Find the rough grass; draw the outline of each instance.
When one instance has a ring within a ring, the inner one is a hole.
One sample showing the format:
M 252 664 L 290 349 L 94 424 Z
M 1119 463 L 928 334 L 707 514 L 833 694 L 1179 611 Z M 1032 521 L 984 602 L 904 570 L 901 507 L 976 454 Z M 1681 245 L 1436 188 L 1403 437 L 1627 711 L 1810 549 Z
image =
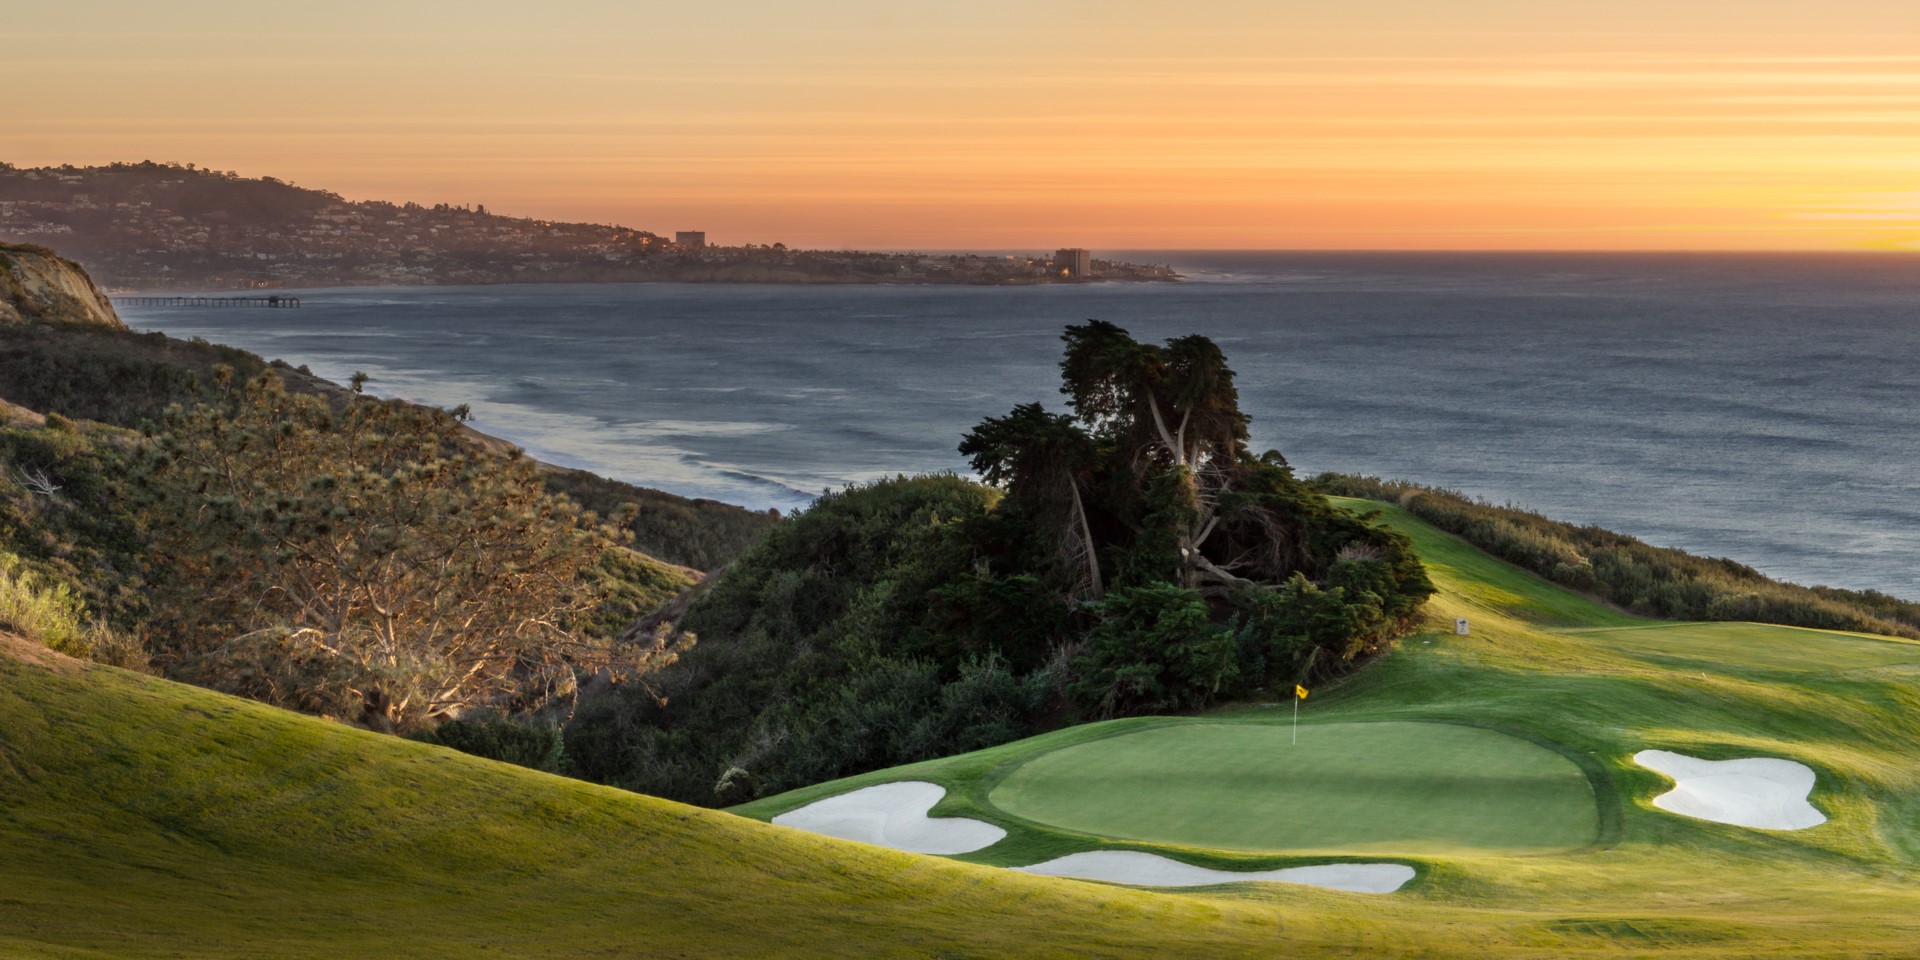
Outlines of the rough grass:
M 72 647 L 83 642 L 87 628 L 83 603 L 62 584 L 40 584 L 32 572 L 22 569 L 18 558 L 0 551 L 0 628 L 57 649 Z
M 134 639 L 119 634 L 100 621 L 89 617 L 84 602 L 63 584 L 43 583 L 12 554 L 0 550 L 0 628 L 64 654 L 131 667 L 143 666 L 145 658 Z

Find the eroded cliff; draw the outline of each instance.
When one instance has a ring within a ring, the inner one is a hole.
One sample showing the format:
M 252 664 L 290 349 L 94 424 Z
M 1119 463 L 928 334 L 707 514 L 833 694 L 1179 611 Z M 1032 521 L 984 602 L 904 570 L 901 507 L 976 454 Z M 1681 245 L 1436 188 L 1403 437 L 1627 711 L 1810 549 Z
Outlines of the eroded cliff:
M 125 329 L 108 298 L 101 293 L 81 266 L 39 246 L 0 243 L 0 324 L 19 323 L 38 323 L 91 326 Z

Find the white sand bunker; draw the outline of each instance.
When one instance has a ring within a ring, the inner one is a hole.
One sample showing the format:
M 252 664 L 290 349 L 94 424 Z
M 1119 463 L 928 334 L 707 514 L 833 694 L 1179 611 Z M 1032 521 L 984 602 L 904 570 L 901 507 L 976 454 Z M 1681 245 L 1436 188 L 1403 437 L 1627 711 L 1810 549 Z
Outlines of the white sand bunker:
M 1680 815 L 1739 826 L 1773 830 L 1795 830 L 1818 826 L 1828 819 L 1806 800 L 1815 784 L 1815 772 L 1799 762 L 1774 758 L 1752 758 L 1712 761 L 1660 750 L 1643 750 L 1632 757 L 1637 764 L 1673 778 L 1674 789 L 1653 799 L 1655 806 Z
M 871 786 L 816 802 L 772 818 L 773 823 L 848 840 L 863 842 L 906 852 L 929 854 L 960 854 L 982 849 L 1002 839 L 1007 831 L 986 822 L 964 818 L 929 818 L 927 814 L 945 794 L 945 788 L 929 782 L 906 781 Z
M 1093 851 L 1069 855 L 1014 870 L 1040 875 L 1095 880 L 1142 886 L 1173 887 L 1256 881 L 1293 883 L 1358 893 L 1392 893 L 1415 876 L 1414 868 L 1398 863 L 1338 863 L 1262 871 L 1229 871 L 1199 867 L 1149 853 L 1133 851 Z

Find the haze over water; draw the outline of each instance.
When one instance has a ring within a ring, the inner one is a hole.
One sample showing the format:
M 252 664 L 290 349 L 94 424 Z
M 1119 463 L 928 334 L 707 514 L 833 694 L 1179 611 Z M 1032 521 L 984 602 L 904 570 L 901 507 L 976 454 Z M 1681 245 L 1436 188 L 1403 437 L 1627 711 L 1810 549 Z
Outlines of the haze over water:
M 130 324 L 239 346 L 337 380 L 364 369 L 375 391 L 441 405 L 472 404 L 476 427 L 523 445 L 538 456 L 650 486 L 757 507 L 797 508 L 823 489 L 903 473 L 966 469 L 954 446 L 972 424 L 1030 399 L 1064 410 L 1057 373 L 1062 327 L 1093 317 L 1116 322 L 1144 340 L 1200 333 L 1219 340 L 1236 372 L 1256 451 L 1277 446 L 1302 474 L 1333 470 L 1406 478 L 1630 533 L 1654 543 L 1740 560 L 1779 578 L 1920 596 L 1920 309 L 1920 265 L 1903 256 L 1846 255 L 1185 253 L 1118 255 L 1173 264 L 1194 279 L 1187 284 L 1022 287 L 625 285 L 301 290 L 302 310 L 123 309 Z

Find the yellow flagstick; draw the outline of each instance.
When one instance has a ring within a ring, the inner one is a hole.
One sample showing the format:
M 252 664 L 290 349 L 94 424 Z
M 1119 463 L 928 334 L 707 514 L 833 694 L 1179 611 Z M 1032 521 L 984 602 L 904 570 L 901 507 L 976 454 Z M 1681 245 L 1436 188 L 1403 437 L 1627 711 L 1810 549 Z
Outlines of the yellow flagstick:
M 1304 686 L 1296 684 L 1294 690 L 1295 694 L 1292 731 L 1292 744 L 1297 746 L 1297 730 L 1299 707 L 1300 701 L 1305 699 L 1309 693 Z

